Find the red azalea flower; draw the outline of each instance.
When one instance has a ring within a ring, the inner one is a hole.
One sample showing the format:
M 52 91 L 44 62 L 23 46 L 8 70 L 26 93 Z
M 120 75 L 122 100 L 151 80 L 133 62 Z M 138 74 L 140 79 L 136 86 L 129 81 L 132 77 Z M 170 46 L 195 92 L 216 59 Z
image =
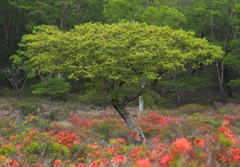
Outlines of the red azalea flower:
M 107 151 L 111 154 L 115 154 L 117 153 L 113 150 L 109 150 Z
M 94 155 L 90 153 L 89 155 L 88 153 L 88 157 L 92 157 Z
M 35 116 L 29 116 L 30 120 L 31 119 L 35 118 Z
M 151 167 L 151 165 L 152 165 L 148 159 L 148 158 L 145 159 L 136 161 L 135 165 L 139 167 Z
M 84 164 L 83 163 L 79 163 L 76 167 L 84 167 Z
M 101 164 L 106 165 L 107 164 L 111 164 L 109 163 L 111 162 L 106 159 L 101 159 Z
M 161 157 L 161 159 L 159 167 L 168 167 L 170 162 L 172 158 L 170 155 L 166 155 L 166 156 Z
M 122 165 L 122 161 L 126 158 L 125 157 L 124 155 L 119 155 L 115 157 L 114 156 L 113 161 L 119 163 L 121 165 Z
M 20 163 L 16 162 L 18 161 L 13 160 L 12 163 L 12 167 L 15 167 L 20 166 Z
M 55 160 L 55 162 L 53 166 L 59 166 L 61 162 L 61 160 Z
M 185 138 L 179 138 L 181 139 L 177 139 L 173 144 L 173 146 L 177 147 L 175 148 L 184 149 L 191 149 L 191 143 Z
M 89 164 L 91 167 L 99 167 L 100 166 L 98 162 L 96 161 L 93 162 Z
M 125 139 L 119 138 L 116 140 L 121 143 L 124 143 L 125 141 Z
M 195 141 L 195 143 L 199 144 L 201 146 L 199 147 L 204 147 L 204 145 L 205 141 L 201 139 L 197 138 Z
M 18 150 L 22 147 L 22 146 L 19 144 L 14 147 Z
M 228 125 L 230 123 L 229 120 L 228 121 L 227 119 L 223 121 L 224 126 L 225 125 Z

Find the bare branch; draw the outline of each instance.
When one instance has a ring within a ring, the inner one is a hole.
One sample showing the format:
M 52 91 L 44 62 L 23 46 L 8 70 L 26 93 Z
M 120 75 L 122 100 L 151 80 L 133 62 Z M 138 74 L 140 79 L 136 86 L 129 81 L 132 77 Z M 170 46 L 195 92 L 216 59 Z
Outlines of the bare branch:
M 28 75 L 26 71 L 24 71 L 14 68 L 10 67 L 6 67 L 5 69 L 0 70 L 2 72 L 3 72 L 11 84 L 14 89 L 15 89 L 16 93 L 17 96 L 19 101 L 20 101 L 19 93 L 24 89 L 26 80 L 28 79 Z

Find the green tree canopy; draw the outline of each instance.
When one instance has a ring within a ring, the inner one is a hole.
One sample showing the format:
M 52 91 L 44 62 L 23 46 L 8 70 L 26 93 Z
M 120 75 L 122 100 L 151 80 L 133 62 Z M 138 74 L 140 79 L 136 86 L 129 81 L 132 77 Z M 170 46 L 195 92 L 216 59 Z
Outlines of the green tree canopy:
M 36 0 L 8 0 L 9 4 L 17 8 L 19 13 L 28 20 L 26 27 L 31 30 L 35 26 L 42 25 L 40 24 L 53 25 L 57 26 L 63 30 L 68 30 L 74 26 L 74 25 L 90 21 L 101 21 L 102 19 L 103 1 L 95 0 L 80 0 L 82 1 L 76 0 Z
M 209 64 L 223 55 L 223 51 L 219 47 L 209 44 L 206 39 L 195 38 L 193 32 L 186 32 L 182 30 L 173 30 L 168 27 L 164 27 L 150 26 L 144 23 L 130 22 L 122 22 L 117 24 L 113 24 L 89 23 L 82 25 L 75 26 L 75 28 L 67 32 L 63 32 L 54 27 L 49 26 L 37 27 L 32 34 L 24 36 L 20 45 L 22 48 L 17 55 L 13 56 L 15 63 L 30 62 L 34 66 L 33 70 L 43 73 L 63 73 L 70 78 L 78 79 L 83 78 L 88 78 L 93 86 L 92 90 L 87 92 L 87 96 L 97 91 L 105 91 L 111 104 L 125 121 L 130 130 L 138 133 L 138 141 L 145 139 L 144 135 L 125 108 L 128 103 L 148 91 L 163 77 L 185 69 L 185 64 L 190 63 L 196 69 L 200 63 Z M 143 88 L 140 82 L 143 77 L 146 82 Z
M 104 15 L 110 23 L 115 22 L 119 22 L 123 20 L 132 21 L 136 21 L 139 16 L 139 14 L 141 11 L 141 7 L 139 6 L 139 2 L 136 0 L 104 0 L 106 4 L 104 5 L 104 9 L 103 13 Z
M 174 4 L 171 1 L 165 2 L 161 0 L 152 1 L 144 0 L 103 0 L 107 3 L 104 5 L 104 9 L 103 13 L 106 18 L 107 18 L 108 22 L 113 23 L 119 22 L 123 20 L 128 21 L 134 21 L 145 22 L 150 25 L 161 26 L 169 26 L 172 28 L 178 28 L 180 22 L 186 22 L 185 16 L 179 12 L 178 11 L 178 10 L 171 6 Z
M 0 68 L 2 69 L 11 65 L 11 61 L 9 61 L 9 57 L 13 54 L 15 54 L 18 48 L 17 47 L 17 43 L 20 42 L 21 36 L 26 33 L 25 32 L 24 24 L 26 23 L 26 20 L 17 12 L 15 7 L 13 7 L 8 4 L 8 0 L 1 0 L 0 3 Z M 0 80 L 2 81 L 2 77 Z
M 182 22 L 186 22 L 185 16 L 179 12 L 174 8 L 170 8 L 166 6 L 158 6 L 152 7 L 153 6 L 149 7 L 148 8 L 147 10 L 143 12 L 142 17 L 142 21 L 148 23 L 148 24 L 152 24 L 158 26 L 171 26 L 169 27 L 174 28 L 178 27 L 179 23 Z

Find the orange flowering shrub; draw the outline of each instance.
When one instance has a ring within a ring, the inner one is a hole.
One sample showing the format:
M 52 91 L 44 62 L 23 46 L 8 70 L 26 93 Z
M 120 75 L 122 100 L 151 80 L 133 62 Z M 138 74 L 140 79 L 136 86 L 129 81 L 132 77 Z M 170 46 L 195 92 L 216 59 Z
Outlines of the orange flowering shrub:
M 141 145 L 135 145 L 134 140 L 135 132 L 129 132 L 123 121 L 116 116 L 104 112 L 99 118 L 88 116 L 81 118 L 75 117 L 69 120 L 73 125 L 69 128 L 55 126 L 54 128 L 43 129 L 43 124 L 37 128 L 39 118 L 30 116 L 23 122 L 18 124 L 10 121 L 3 123 L 8 126 L 0 128 L 0 166 L 7 167 L 27 166 L 40 167 L 48 166 L 69 167 L 107 167 L 111 166 L 150 167 L 168 167 L 172 166 L 201 167 L 212 167 L 223 166 L 236 167 L 240 166 L 240 146 L 239 132 L 236 125 L 237 116 L 232 115 L 216 115 L 207 117 L 203 114 L 194 114 L 190 116 L 182 115 L 177 118 L 175 117 L 163 116 L 156 112 L 147 114 L 135 119 L 138 124 L 146 135 L 146 141 Z

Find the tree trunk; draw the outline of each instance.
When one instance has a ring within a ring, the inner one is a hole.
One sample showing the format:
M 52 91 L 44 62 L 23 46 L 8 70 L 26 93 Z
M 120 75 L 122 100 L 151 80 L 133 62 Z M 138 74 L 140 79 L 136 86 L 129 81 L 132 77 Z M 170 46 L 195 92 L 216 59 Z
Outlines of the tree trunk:
M 146 139 L 142 131 L 133 119 L 128 111 L 121 105 L 114 104 L 113 106 L 115 109 L 120 115 L 124 120 L 130 131 L 136 132 L 136 141 L 140 144 L 145 142 L 146 140 Z
M 21 101 L 21 100 L 20 96 L 18 91 L 17 90 L 16 95 L 19 102 Z
M 224 73 L 224 78 L 226 85 L 227 83 L 226 89 L 227 87 L 228 97 L 233 98 L 233 92 L 231 86 L 228 85 L 231 79 L 231 76 L 230 76 L 232 72 L 231 67 L 230 67 L 226 65 L 225 64 Z
M 138 117 L 142 115 L 144 108 L 144 101 L 142 97 L 143 96 L 139 96 L 139 106 Z
M 157 85 L 155 89 L 156 96 L 155 94 L 154 99 L 154 103 L 156 106 L 157 103 L 159 93 L 160 95 L 160 91 L 162 91 L 162 89 L 160 88 L 161 87 Z M 164 88 L 163 87 L 163 89 L 164 89 Z M 163 90 L 163 92 L 164 92 L 164 91 Z M 162 97 L 163 97 L 163 96 L 162 95 Z
M 142 114 L 144 110 L 144 101 L 142 96 L 143 95 L 139 96 L 139 107 L 138 116 L 142 115 Z M 142 76 L 141 81 L 141 87 L 144 88 L 145 84 L 145 82 Z
M 49 110 L 51 114 L 53 113 L 52 104 L 52 98 L 50 94 L 48 97 L 49 106 Z
M 181 100 L 180 92 L 178 88 L 175 86 L 176 92 L 175 90 L 176 96 L 176 98 L 179 103 Z
M 217 61 L 216 60 L 216 65 L 218 80 L 219 80 L 220 92 L 223 104 L 225 102 L 224 91 L 223 87 L 224 75 L 223 76 L 224 72 L 224 67 L 223 69 L 224 65 L 224 62 L 221 62 L 221 68 L 220 66 L 221 70 L 220 72 L 219 66 L 219 62 Z
M 181 101 L 180 92 L 177 86 L 174 86 L 175 88 L 176 97 L 177 101 L 181 102 L 179 101 Z M 176 82 L 177 78 L 176 80 L 176 75 L 173 76 L 173 81 Z

